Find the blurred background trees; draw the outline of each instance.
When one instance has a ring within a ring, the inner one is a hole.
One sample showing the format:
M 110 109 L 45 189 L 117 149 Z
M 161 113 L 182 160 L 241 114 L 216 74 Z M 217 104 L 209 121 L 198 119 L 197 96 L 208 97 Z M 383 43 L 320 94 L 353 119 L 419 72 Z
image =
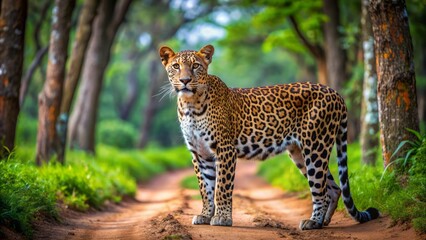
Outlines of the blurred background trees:
M 68 135 L 69 147 L 94 153 L 98 144 L 107 144 L 126 148 L 156 146 L 167 147 L 183 144 L 176 116 L 175 98 L 168 96 L 168 81 L 156 54 L 159 46 L 166 44 L 177 50 L 196 49 L 206 44 L 213 44 L 216 49 L 210 72 L 221 77 L 231 87 L 247 87 L 303 81 L 319 82 L 336 88 L 344 97 L 350 110 L 349 141 L 357 141 L 361 134 L 366 163 L 371 163 L 367 153 L 374 153 L 378 146 L 378 130 L 377 125 L 378 119 L 375 97 L 374 69 L 375 65 L 371 44 L 372 34 L 364 1 L 312 0 L 303 1 L 275 0 L 250 1 L 208 0 L 133 0 L 77 0 L 75 8 L 71 15 L 69 41 L 67 53 L 71 57 L 66 64 L 63 97 L 57 111 L 66 123 L 55 128 L 60 132 L 58 141 L 64 142 L 64 136 Z M 49 54 L 48 50 L 52 42 L 49 37 L 54 29 L 51 23 L 56 7 L 55 2 L 49 0 L 29 1 L 24 43 L 23 74 L 14 74 L 22 79 L 19 98 L 21 105 L 17 130 L 18 143 L 36 143 L 38 96 L 47 82 Z M 420 125 L 424 128 L 426 114 L 426 87 L 425 50 L 424 1 L 414 0 L 407 3 L 407 8 L 414 47 L 414 56 Z M 2 1 L 2 19 L 6 8 L 12 1 Z M 0 94 L 0 101 L 5 91 L 3 83 Z M 1 122 L 0 135 L 6 125 Z

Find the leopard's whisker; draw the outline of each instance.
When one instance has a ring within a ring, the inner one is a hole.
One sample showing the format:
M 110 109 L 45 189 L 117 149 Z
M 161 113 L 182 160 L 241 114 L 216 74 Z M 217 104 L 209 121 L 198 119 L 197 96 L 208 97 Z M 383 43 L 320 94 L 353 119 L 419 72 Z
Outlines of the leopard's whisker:
M 164 97 L 168 95 L 170 98 L 174 92 L 173 88 L 171 87 L 169 83 L 166 84 L 160 87 L 160 89 L 158 93 L 153 96 L 156 97 L 161 96 L 159 100 L 160 101 L 162 101 Z

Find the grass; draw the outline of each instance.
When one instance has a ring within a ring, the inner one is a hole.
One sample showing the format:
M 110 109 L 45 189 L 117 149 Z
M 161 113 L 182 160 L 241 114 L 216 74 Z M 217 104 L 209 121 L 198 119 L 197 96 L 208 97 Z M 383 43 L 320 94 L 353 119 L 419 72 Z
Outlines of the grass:
M 188 176 L 183 179 L 182 180 L 180 184 L 182 188 L 188 189 L 197 190 L 199 189 L 198 182 L 198 180 L 195 174 Z
M 137 188 L 137 182 L 148 180 L 153 176 L 169 169 L 175 169 L 191 165 L 190 155 L 184 147 L 174 148 L 166 150 L 158 149 L 151 149 L 143 151 L 135 150 L 120 151 L 120 149 L 100 145 L 97 149 L 97 155 L 95 156 L 76 151 L 72 151 L 67 154 L 67 160 L 65 165 L 58 164 L 54 161 L 41 167 L 35 165 L 34 147 L 22 146 L 18 147 L 11 158 L 0 161 L 0 214 L 0 223 L 8 226 L 28 236 L 32 233 L 31 224 L 37 216 L 42 215 L 58 219 L 57 202 L 61 202 L 74 210 L 85 211 L 90 208 L 99 208 L 108 201 L 113 202 L 120 202 L 123 196 L 134 196 Z
M 369 207 L 374 207 L 379 208 L 380 212 L 391 216 L 395 223 L 400 222 L 407 222 L 411 223 L 415 230 L 421 233 L 426 233 L 426 198 L 426 141 L 424 135 L 423 140 L 421 145 L 417 147 L 416 151 L 412 151 L 408 160 L 409 164 L 400 167 L 393 171 L 384 171 L 381 161 L 381 156 L 378 158 L 376 167 L 367 166 L 361 163 L 361 149 L 358 142 L 348 145 L 348 163 L 351 194 L 358 209 L 365 209 Z M 284 154 L 262 163 L 259 167 L 258 174 L 272 184 L 281 188 L 287 191 L 304 192 L 309 192 L 309 187 L 307 181 L 300 173 L 296 167 L 286 154 Z M 335 158 L 335 153 L 333 153 L 329 166 L 333 175 L 337 180 L 337 164 Z M 337 208 L 341 210 L 345 208 L 341 199 Z M 408 159 L 404 159 L 405 163 Z

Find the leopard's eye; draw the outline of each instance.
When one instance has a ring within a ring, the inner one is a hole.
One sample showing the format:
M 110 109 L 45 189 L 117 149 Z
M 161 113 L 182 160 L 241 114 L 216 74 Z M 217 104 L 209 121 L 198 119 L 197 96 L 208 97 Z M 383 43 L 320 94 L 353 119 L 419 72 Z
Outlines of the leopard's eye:
M 181 66 L 177 63 L 176 63 L 171 66 L 175 69 L 179 69 L 180 67 Z
M 197 69 L 200 65 L 201 64 L 196 63 L 195 62 L 192 66 L 193 69 Z

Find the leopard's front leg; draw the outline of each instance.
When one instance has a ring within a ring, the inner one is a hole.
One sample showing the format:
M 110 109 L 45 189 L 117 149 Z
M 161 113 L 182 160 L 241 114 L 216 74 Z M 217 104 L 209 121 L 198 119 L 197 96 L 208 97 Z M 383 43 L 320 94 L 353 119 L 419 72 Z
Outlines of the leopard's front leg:
M 218 149 L 217 153 L 218 153 L 216 165 L 216 188 L 214 200 L 215 200 L 215 214 L 211 220 L 210 225 L 226 226 L 232 226 L 232 195 L 234 186 L 234 182 L 236 163 L 236 152 L 234 146 L 225 146 Z
M 216 170 L 214 158 L 203 159 L 202 157 L 195 153 L 193 153 L 193 160 L 192 160 L 197 178 L 201 196 L 202 198 L 203 206 L 201 214 L 193 217 L 192 224 L 196 225 L 203 224 L 210 224 L 211 218 L 213 215 L 215 210 L 214 201 L 215 184 L 216 174 Z

